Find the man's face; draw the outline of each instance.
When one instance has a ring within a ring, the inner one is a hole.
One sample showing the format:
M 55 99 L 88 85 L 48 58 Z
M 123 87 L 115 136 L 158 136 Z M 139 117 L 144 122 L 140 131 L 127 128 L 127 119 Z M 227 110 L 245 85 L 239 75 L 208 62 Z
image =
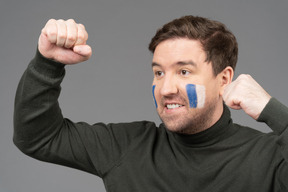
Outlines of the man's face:
M 153 58 L 152 66 L 154 74 L 153 89 L 153 94 L 157 108 L 157 111 L 162 121 L 170 131 L 188 134 L 193 134 L 205 130 L 214 124 L 220 117 L 223 111 L 222 97 L 220 96 L 221 84 L 221 79 L 219 75 L 215 76 L 212 69 L 212 64 L 205 61 L 206 59 L 206 54 L 203 50 L 199 41 L 182 38 L 172 39 L 163 41 L 156 47 Z

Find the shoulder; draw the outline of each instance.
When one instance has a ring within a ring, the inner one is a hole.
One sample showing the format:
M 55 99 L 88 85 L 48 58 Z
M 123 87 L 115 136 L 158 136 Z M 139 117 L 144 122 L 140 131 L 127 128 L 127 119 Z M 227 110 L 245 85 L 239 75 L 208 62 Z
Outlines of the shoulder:
M 111 123 L 107 124 L 107 129 L 109 129 L 111 133 L 117 137 L 127 137 L 135 139 L 138 137 L 142 137 L 146 135 L 150 135 L 157 134 L 157 133 L 159 130 L 159 129 L 154 122 L 148 121 L 136 121 L 132 122 L 116 123 Z
M 111 123 L 107 124 L 107 128 L 108 127 L 111 129 L 117 130 L 121 131 L 126 130 L 130 132 L 131 131 L 144 131 L 148 130 L 146 129 L 151 130 L 149 129 L 154 130 L 158 128 L 154 122 L 146 121 L 136 121 L 132 122 L 127 122 L 115 123 Z
M 278 138 L 276 134 L 272 132 L 266 133 L 260 131 L 250 127 L 237 124 L 233 124 L 234 129 L 235 131 L 233 135 L 228 139 L 230 144 L 234 146 L 241 146 L 242 149 L 246 148 L 251 150 L 256 148 L 260 149 L 261 148 L 265 149 L 268 145 L 273 148 L 278 147 Z

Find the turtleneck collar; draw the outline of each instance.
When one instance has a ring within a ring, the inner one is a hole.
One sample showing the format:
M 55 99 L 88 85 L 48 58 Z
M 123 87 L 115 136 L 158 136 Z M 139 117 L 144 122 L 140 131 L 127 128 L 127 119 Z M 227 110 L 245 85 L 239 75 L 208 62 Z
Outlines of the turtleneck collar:
M 214 125 L 207 129 L 201 132 L 195 134 L 189 135 L 187 135 L 176 133 L 171 132 L 167 130 L 169 135 L 170 133 L 176 140 L 178 142 L 187 146 L 194 147 L 203 147 L 211 145 L 216 143 L 228 137 L 234 133 L 233 125 L 230 111 L 226 105 L 224 104 L 223 114 L 220 118 Z

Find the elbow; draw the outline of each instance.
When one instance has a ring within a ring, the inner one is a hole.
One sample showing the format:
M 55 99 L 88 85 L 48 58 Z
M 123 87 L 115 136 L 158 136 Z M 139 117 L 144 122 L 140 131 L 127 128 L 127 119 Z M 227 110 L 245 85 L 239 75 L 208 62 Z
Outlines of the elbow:
M 13 142 L 16 147 L 23 153 L 29 156 L 33 156 L 37 150 L 38 149 L 34 146 L 33 148 L 33 145 L 29 142 L 19 138 L 18 137 L 14 135 L 13 138 Z
M 23 153 L 30 156 L 33 152 L 31 151 L 30 147 L 28 147 L 27 143 L 15 138 L 14 136 L 13 138 L 13 142 L 16 147 Z

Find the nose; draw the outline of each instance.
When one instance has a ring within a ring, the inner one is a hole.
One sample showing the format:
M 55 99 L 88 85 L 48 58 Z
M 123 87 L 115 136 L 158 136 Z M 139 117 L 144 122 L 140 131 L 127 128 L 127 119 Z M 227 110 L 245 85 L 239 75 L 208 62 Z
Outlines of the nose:
M 173 95 L 178 93 L 178 90 L 176 80 L 176 79 L 172 77 L 174 76 L 165 76 L 165 78 L 163 80 L 162 85 L 160 91 L 160 92 L 162 96 L 166 96 Z

